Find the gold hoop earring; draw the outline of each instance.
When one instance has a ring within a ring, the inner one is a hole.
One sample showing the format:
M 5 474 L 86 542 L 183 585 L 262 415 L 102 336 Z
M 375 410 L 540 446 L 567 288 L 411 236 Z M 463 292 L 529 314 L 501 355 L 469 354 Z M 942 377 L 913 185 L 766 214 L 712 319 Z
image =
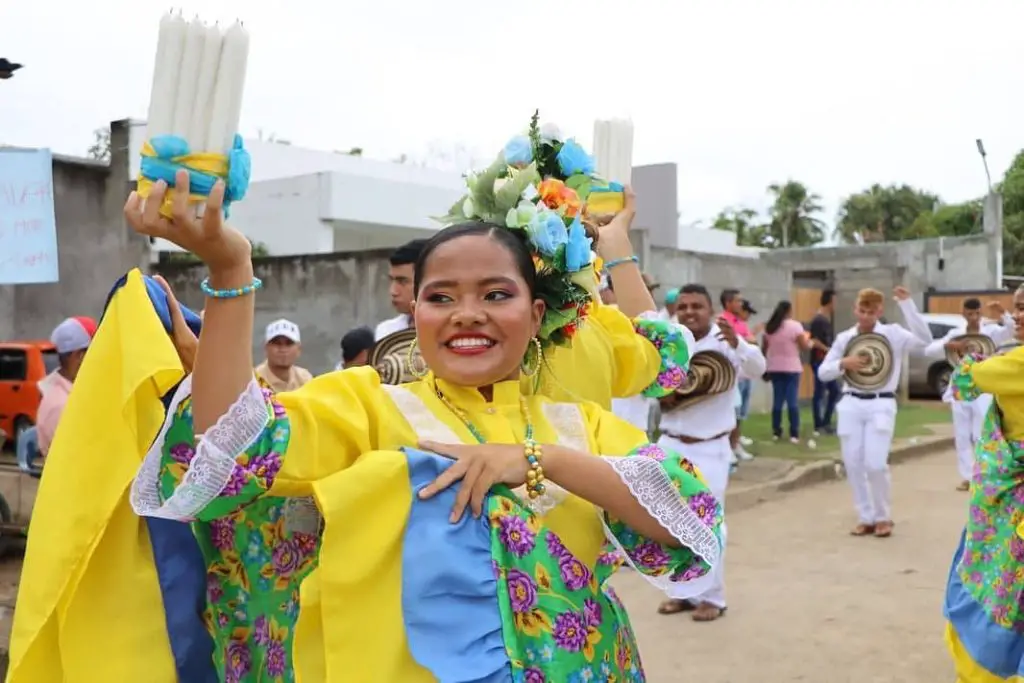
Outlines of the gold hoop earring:
M 530 355 L 529 347 L 521 363 L 521 371 L 524 376 L 528 377 L 532 377 L 538 373 L 543 363 L 543 349 L 540 340 L 536 337 L 532 337 L 534 351 L 535 361 L 530 367 Z
M 418 338 L 414 338 L 407 351 L 407 355 L 406 360 L 409 373 L 418 379 L 421 379 L 427 375 L 429 370 L 419 351 L 418 344 Z

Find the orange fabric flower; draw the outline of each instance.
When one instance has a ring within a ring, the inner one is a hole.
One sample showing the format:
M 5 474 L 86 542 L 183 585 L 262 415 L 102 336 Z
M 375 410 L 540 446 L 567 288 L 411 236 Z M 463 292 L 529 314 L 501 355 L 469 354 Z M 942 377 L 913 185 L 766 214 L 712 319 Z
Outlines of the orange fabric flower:
M 555 178 L 549 178 L 542 181 L 538 186 L 538 192 L 545 205 L 552 209 L 557 210 L 564 207 L 565 215 L 572 217 L 576 216 L 582 210 L 582 202 L 576 192 L 572 189 L 567 187 L 562 181 Z

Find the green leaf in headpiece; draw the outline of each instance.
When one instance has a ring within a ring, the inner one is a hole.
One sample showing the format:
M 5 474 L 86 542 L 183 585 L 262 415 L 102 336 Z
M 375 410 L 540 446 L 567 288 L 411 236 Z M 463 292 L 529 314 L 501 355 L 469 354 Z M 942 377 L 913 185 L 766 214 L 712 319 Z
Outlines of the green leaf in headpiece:
M 545 313 L 542 322 L 539 335 L 542 338 L 549 338 L 556 331 L 573 322 L 579 313 L 574 309 L 555 309 L 549 308 Z
M 525 190 L 532 185 L 540 182 L 540 177 L 535 162 L 522 169 L 512 169 L 506 183 L 495 194 L 495 203 L 496 213 L 504 215 L 512 208 L 518 205 Z
M 502 153 L 490 166 L 476 177 L 475 185 L 471 190 L 470 195 L 473 201 L 474 211 L 476 215 L 488 220 L 498 214 L 495 203 L 494 183 L 508 169 Z M 505 212 L 501 212 L 502 218 Z

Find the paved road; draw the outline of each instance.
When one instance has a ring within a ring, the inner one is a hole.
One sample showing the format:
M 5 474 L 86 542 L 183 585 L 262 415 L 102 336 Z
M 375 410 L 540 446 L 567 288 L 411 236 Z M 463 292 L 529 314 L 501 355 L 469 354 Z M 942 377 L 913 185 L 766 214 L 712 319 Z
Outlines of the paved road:
M 662 616 L 655 613 L 661 595 L 633 573 L 625 572 L 616 579 L 617 592 L 628 606 L 650 683 L 787 683 L 793 681 L 823 683 L 944 683 L 954 680 L 942 640 L 941 605 L 946 576 L 965 516 L 966 494 L 956 492 L 955 456 L 950 450 L 893 467 L 895 534 L 890 539 L 854 538 L 846 534 L 854 522 L 847 483 L 834 482 L 796 491 L 786 497 L 729 516 L 730 531 L 726 581 L 731 606 L 726 617 L 712 624 L 695 624 L 685 615 Z

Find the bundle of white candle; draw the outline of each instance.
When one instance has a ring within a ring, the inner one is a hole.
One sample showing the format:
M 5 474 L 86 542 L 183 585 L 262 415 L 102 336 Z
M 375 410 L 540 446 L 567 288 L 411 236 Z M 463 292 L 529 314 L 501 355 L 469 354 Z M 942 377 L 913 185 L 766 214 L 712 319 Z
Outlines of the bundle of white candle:
M 609 181 L 629 185 L 631 181 L 633 141 L 633 123 L 627 119 L 595 120 L 594 131 L 594 145 L 593 150 L 597 175 Z
M 148 144 L 144 147 L 139 192 L 146 197 L 153 182 L 162 179 L 171 182 L 177 166 L 190 170 L 192 193 L 197 202 L 208 193 L 217 177 L 227 180 L 226 204 L 242 198 L 248 182 L 248 159 L 237 137 L 249 48 L 249 34 L 238 21 L 225 31 L 216 25 L 208 26 L 198 18 L 188 22 L 178 13 L 170 13 L 161 18 L 147 126 Z M 160 163 L 147 163 L 147 159 L 159 159 Z

